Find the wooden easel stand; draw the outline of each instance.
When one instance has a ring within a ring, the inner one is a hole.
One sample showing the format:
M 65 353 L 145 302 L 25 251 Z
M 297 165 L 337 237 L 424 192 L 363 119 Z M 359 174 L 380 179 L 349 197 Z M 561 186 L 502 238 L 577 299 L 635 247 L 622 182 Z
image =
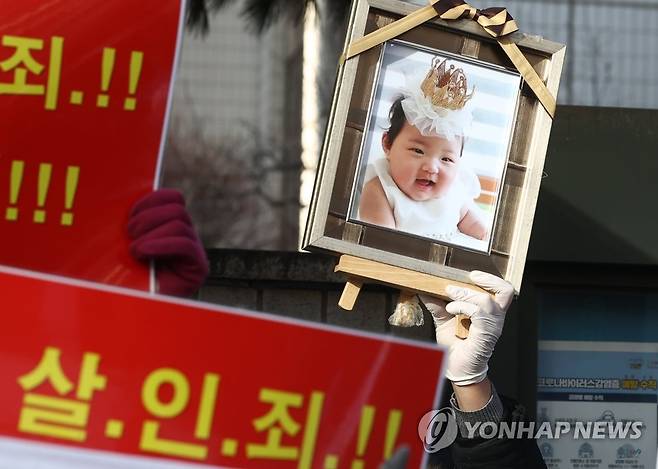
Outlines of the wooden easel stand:
M 364 281 L 372 281 L 399 289 L 401 293 L 397 302 L 403 302 L 411 299 L 417 294 L 426 294 L 450 300 L 446 292 L 446 286 L 451 285 L 472 289 L 478 291 L 485 291 L 474 285 L 438 277 L 349 255 L 341 255 L 334 272 L 343 272 L 347 277 L 347 281 L 338 303 L 340 307 L 346 310 L 352 310 Z M 460 315 L 457 320 L 456 337 L 467 338 L 470 324 L 468 317 Z

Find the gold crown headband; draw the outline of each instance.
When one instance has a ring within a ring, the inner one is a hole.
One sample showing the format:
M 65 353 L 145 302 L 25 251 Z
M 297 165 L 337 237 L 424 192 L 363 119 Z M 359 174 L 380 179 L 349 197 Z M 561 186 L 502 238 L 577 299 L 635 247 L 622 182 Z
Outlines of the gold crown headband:
M 462 69 L 448 64 L 448 60 L 435 56 L 431 62 L 431 67 L 424 78 L 412 79 L 412 84 L 407 86 L 403 92 L 404 98 L 401 104 L 408 122 L 419 130 L 423 136 L 442 136 L 450 140 L 458 136 L 465 136 L 472 124 L 472 113 L 468 104 L 474 93 L 473 89 L 469 94 L 467 79 Z
M 473 97 L 474 89 L 469 94 L 467 80 L 462 68 L 457 68 L 452 64 L 446 69 L 448 58 L 441 61 L 439 57 L 435 56 L 432 61 L 431 67 L 421 85 L 421 89 L 424 95 L 432 104 L 432 105 L 452 110 L 459 110 L 463 108 L 469 100 Z

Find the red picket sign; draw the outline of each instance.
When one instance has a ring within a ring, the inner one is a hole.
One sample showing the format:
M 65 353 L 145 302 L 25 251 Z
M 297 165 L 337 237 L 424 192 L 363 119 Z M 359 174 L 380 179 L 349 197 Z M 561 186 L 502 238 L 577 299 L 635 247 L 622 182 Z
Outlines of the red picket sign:
M 72 455 L 85 447 L 110 454 L 153 457 L 230 467 L 297 468 L 375 468 L 401 444 L 411 447 L 410 467 L 419 467 L 426 457 L 416 429 L 422 416 L 437 405 L 444 353 L 438 346 L 185 300 L 175 299 L 0 267 L 0 285 L 5 321 L 0 331 L 0 435 L 0 442 L 15 439 L 62 445 Z M 34 447 L 22 452 L 11 446 L 22 463 L 38 456 Z
M 149 288 L 148 268 L 134 261 L 129 255 L 126 223 L 129 210 L 138 198 L 151 191 L 157 179 L 173 79 L 173 73 L 182 27 L 184 0 L 62 0 L 56 1 L 23 0 L 2 2 L 0 19 L 0 227 L 3 235 L 0 263 L 46 272 L 141 289 Z

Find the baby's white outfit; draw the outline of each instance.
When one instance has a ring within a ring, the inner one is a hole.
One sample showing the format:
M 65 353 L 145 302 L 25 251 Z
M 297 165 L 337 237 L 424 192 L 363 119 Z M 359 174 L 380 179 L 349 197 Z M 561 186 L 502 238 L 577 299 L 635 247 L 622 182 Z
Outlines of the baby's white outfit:
M 374 178 L 378 177 L 386 195 L 389 204 L 393 211 L 397 229 L 408 233 L 443 241 L 450 241 L 458 231 L 457 225 L 461 219 L 461 210 L 464 205 L 480 195 L 480 186 L 478 178 L 471 170 L 460 167 L 458 174 L 448 192 L 439 198 L 422 201 L 416 201 L 410 198 L 400 190 L 390 175 L 389 164 L 387 158 L 380 158 L 367 166 L 364 184 Z

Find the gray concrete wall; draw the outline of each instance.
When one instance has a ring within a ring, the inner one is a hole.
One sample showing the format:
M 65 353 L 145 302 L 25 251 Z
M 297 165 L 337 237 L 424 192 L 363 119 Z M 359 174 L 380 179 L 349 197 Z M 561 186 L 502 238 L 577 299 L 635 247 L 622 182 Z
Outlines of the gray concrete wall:
M 337 304 L 345 282 L 343 276 L 333 273 L 335 258 L 331 256 L 304 253 L 263 251 L 210 250 L 211 272 L 210 278 L 199 294 L 200 300 L 260 311 L 265 311 L 290 317 L 374 332 L 391 334 L 422 341 L 434 341 L 434 331 L 431 317 L 427 316 L 423 327 L 401 328 L 390 326 L 387 321 L 397 297 L 397 291 L 379 285 L 366 285 L 360 295 L 353 311 L 346 311 L 339 308 Z
M 542 183 L 529 251 L 529 260 L 569 262 L 634 264 L 651 265 L 658 263 L 658 209 L 658 111 L 648 110 L 560 106 L 555 119 L 545 166 L 546 176 Z

